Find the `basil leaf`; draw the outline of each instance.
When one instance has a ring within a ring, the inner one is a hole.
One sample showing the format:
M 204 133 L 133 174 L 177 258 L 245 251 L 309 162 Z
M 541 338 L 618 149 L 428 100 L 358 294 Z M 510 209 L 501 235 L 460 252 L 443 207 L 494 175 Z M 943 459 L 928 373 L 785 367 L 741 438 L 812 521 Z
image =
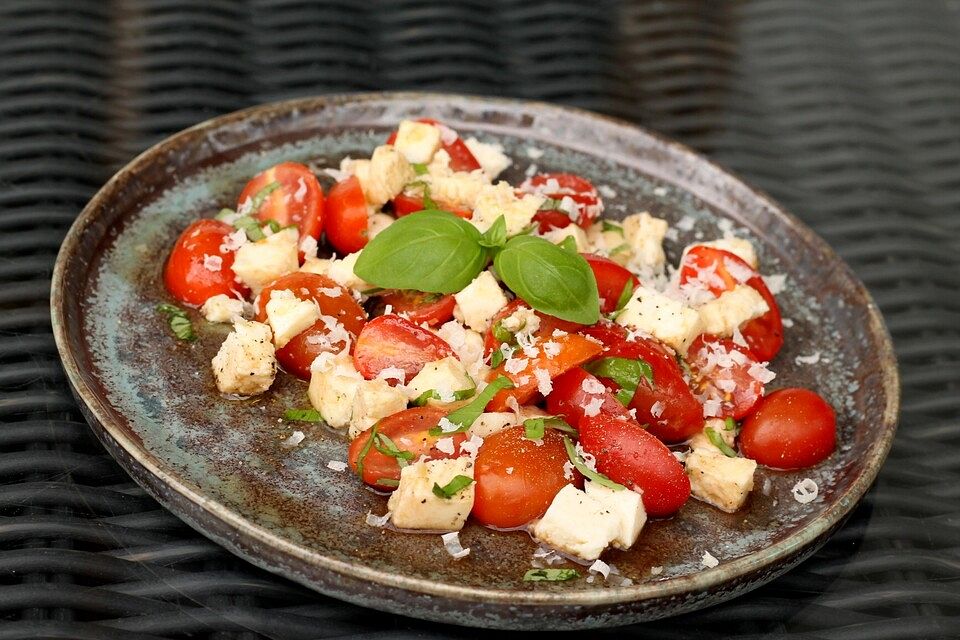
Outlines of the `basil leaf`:
M 554 416 L 543 416 L 525 420 L 523 424 L 525 431 L 525 438 L 529 440 L 538 440 L 543 438 L 546 428 L 550 428 L 576 436 L 578 435 L 578 431 L 568 424 L 561 418 Z
M 281 187 L 281 183 L 278 181 L 273 181 L 262 188 L 254 195 L 251 201 L 249 212 L 253 214 L 257 213 L 264 202 L 272 193 Z
M 625 284 L 616 304 L 615 310 L 618 311 L 622 310 L 629 301 L 633 294 L 634 290 L 634 284 L 632 279 L 628 279 Z
M 622 237 L 624 235 L 624 231 L 622 226 L 614 223 L 607 220 L 602 220 L 602 231 L 605 232 L 611 231 L 619 233 Z
M 479 244 L 480 232 L 470 223 L 447 212 L 428 210 L 411 214 L 397 220 L 372 239 L 361 252 L 354 269 L 356 275 L 367 282 L 382 288 L 409 289 L 437 293 L 455 293 L 466 287 L 485 268 L 487 259 L 486 251 Z
M 492 352 L 490 366 L 495 369 L 501 365 L 504 361 L 505 357 L 500 349 L 497 349 Z
M 555 582 L 558 581 L 567 581 L 573 579 L 578 578 L 580 574 L 577 570 L 566 568 L 546 568 L 542 569 L 530 569 L 524 575 L 523 580 L 532 582 L 543 581 Z
M 261 228 L 261 222 L 248 215 L 236 219 L 233 224 L 234 228 L 244 230 L 248 238 L 252 242 L 256 242 L 266 237 Z
M 576 450 L 571 440 L 566 436 L 564 436 L 564 443 L 568 457 L 575 468 L 585 477 L 601 485 L 616 491 L 625 490 L 625 486 L 611 480 L 604 475 L 588 467 Z
M 442 401 L 440 393 L 435 389 L 429 389 L 421 394 L 415 399 L 413 401 L 413 405 L 419 407 L 425 406 L 429 400 L 435 400 Z M 464 400 L 473 396 L 475 392 L 475 388 L 465 389 L 457 390 L 453 392 L 454 401 L 459 401 Z
M 507 377 L 500 375 L 486 386 L 470 403 L 452 412 L 446 416 L 449 421 L 458 426 L 456 430 L 445 432 L 438 426 L 430 429 L 429 434 L 433 436 L 447 435 L 466 431 L 484 411 L 486 406 L 499 391 L 513 387 L 512 381 Z
M 509 344 L 513 342 L 516 336 L 510 331 L 503 327 L 502 321 L 498 320 L 492 327 L 492 334 L 497 341 L 501 343 L 505 343 Z
M 459 492 L 467 487 L 474 482 L 473 478 L 463 475 L 457 475 L 447 484 L 441 487 L 438 483 L 434 483 L 432 490 L 434 494 L 441 498 L 450 499 Z
M 379 478 L 373 483 L 377 485 L 395 488 L 399 486 L 400 481 L 392 478 Z
M 374 440 L 378 434 L 379 425 L 379 421 L 374 424 L 370 430 L 370 438 L 365 442 L 358 455 L 356 469 L 357 476 L 362 480 L 364 472 L 364 461 L 374 443 Z
M 371 438 L 374 447 L 381 453 L 389 457 L 395 458 L 400 468 L 405 467 L 414 456 L 412 452 L 400 449 L 396 445 L 388 436 L 382 433 L 376 433 Z
M 571 253 L 541 238 L 532 236 L 517 236 L 510 239 L 494 259 L 495 268 L 503 281 L 509 288 L 534 309 L 562 319 L 582 324 L 595 324 L 599 318 L 599 299 L 596 281 L 592 270 L 584 258 L 578 254 Z
M 561 199 L 546 198 L 539 208 L 538 210 L 544 211 L 549 210 L 560 210 Z
M 196 338 L 191 320 L 184 310 L 174 305 L 167 303 L 161 303 L 156 307 L 159 312 L 167 316 L 170 328 L 174 335 L 179 339 L 185 341 L 194 341 Z
M 732 449 L 714 429 L 710 427 L 706 427 L 704 430 L 708 440 L 726 456 L 732 458 L 737 456 L 736 452 Z
M 724 431 L 737 431 L 737 424 L 733 417 L 726 417 L 725 422 Z
M 507 240 L 507 230 L 505 218 L 502 214 L 494 222 L 487 231 L 482 234 L 479 243 L 483 247 L 491 249 L 495 249 L 503 247 Z
M 426 164 L 422 163 L 410 163 L 416 175 L 423 175 L 428 173 L 428 168 Z
M 222 208 L 215 217 L 216 220 L 223 221 L 233 220 L 238 215 L 233 209 L 227 208 Z
M 560 247 L 565 250 L 572 253 L 577 254 L 578 252 L 576 241 L 573 236 L 567 236 L 564 237 L 562 241 L 559 244 Z
M 284 412 L 283 419 L 289 421 L 316 422 L 322 422 L 322 415 L 315 409 L 309 408 L 311 409 L 288 409 Z
M 586 370 L 596 376 L 610 379 L 620 386 L 620 390 L 615 394 L 618 400 L 625 406 L 629 404 L 642 378 L 646 379 L 653 386 L 653 373 L 652 368 L 645 360 L 616 357 L 611 357 L 594 361 L 584 366 Z

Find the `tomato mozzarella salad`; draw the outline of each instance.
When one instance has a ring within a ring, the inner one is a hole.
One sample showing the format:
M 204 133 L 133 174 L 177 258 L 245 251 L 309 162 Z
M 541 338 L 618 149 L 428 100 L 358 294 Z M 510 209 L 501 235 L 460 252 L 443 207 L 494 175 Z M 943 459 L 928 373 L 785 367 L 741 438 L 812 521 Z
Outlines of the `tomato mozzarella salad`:
M 791 470 L 817 464 L 836 448 L 835 414 L 829 404 L 811 390 L 788 388 L 766 392 L 775 375 L 769 367 L 783 344 L 783 320 L 749 241 L 731 235 L 685 247 L 677 265 L 668 264 L 663 246 L 669 223 L 644 212 L 604 221 L 602 195 L 586 178 L 566 173 L 530 173 L 518 186 L 496 178 L 512 164 L 499 146 L 461 137 L 439 121 L 405 121 L 368 159 L 345 158 L 338 168 L 321 171 L 336 182 L 325 191 L 310 167 L 287 161 L 254 176 L 239 195 L 236 208 L 192 223 L 177 240 L 164 269 L 168 294 L 209 321 L 233 325 L 211 364 L 216 387 L 232 402 L 268 392 L 280 370 L 305 381 L 303 404 L 286 410 L 286 421 L 323 422 L 350 438 L 348 460 L 327 464 L 388 495 L 387 514 L 367 521 L 405 531 L 441 533 L 455 558 L 466 554 L 455 538 L 468 519 L 495 529 L 525 528 L 543 546 L 584 561 L 596 561 L 608 546 L 626 550 L 636 542 L 647 519 L 671 517 L 692 497 L 726 513 L 742 509 L 753 488 L 757 465 Z M 173 332 L 182 339 L 194 338 L 190 311 L 164 303 Z

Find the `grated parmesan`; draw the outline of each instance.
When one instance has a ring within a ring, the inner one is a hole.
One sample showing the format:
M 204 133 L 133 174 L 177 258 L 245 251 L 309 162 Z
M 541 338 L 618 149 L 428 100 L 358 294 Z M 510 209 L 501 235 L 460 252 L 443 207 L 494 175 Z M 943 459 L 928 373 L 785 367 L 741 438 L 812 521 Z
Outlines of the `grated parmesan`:
M 806 504 L 815 500 L 818 496 L 819 492 L 819 488 L 816 482 L 809 478 L 804 478 L 795 484 L 792 491 L 794 498 L 799 504 Z

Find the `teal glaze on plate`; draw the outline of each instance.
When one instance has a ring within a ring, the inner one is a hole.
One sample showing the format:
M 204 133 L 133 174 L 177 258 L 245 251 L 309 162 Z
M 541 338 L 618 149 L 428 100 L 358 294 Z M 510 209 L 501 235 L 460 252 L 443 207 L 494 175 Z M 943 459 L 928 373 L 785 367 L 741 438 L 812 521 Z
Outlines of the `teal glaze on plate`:
M 685 149 L 627 125 L 577 111 L 527 103 L 446 96 L 397 94 L 304 100 L 230 114 L 177 135 L 133 161 L 97 195 L 75 224 L 59 256 L 52 295 L 55 333 L 69 378 L 99 437 L 138 482 L 195 528 L 256 564 L 331 595 L 368 606 L 451 623 L 510 628 L 561 628 L 607 626 L 679 613 L 719 602 L 772 579 L 814 551 L 851 510 L 874 478 L 893 437 L 898 397 L 895 362 L 881 319 L 863 287 L 822 241 L 764 197 Z M 368 155 L 401 118 L 430 114 L 467 134 L 502 144 L 516 162 L 504 177 L 518 184 L 531 162 L 543 170 L 577 172 L 616 194 L 605 199 L 610 218 L 644 210 L 685 227 L 665 246 L 673 263 L 689 240 L 717 238 L 733 219 L 733 231 L 757 245 L 765 273 L 788 273 L 788 290 L 777 297 L 794 326 L 786 330 L 786 346 L 773 365 L 779 376 L 771 386 L 809 386 L 823 393 L 838 409 L 841 447 L 826 463 L 802 472 L 759 471 L 748 507 L 730 515 L 691 500 L 676 518 L 650 523 L 633 550 L 603 556 L 636 584 L 619 588 L 581 580 L 560 584 L 522 582 L 536 546 L 523 532 L 495 532 L 470 524 L 460 535 L 471 556 L 456 562 L 445 551 L 438 535 L 406 535 L 365 525 L 365 514 L 386 512 L 386 498 L 363 488 L 348 472 L 332 472 L 325 463 L 346 460 L 346 438 L 322 425 L 281 422 L 284 409 L 307 406 L 305 383 L 281 374 L 270 393 L 242 402 L 219 396 L 208 363 L 230 328 L 207 323 L 192 311 L 199 338 L 194 344 L 176 341 L 154 307 L 167 299 L 160 280 L 162 264 L 176 236 L 192 220 L 231 205 L 250 176 L 284 159 L 308 162 L 317 168 L 338 166 L 343 155 Z M 793 501 L 790 488 L 804 476 L 817 481 L 821 496 L 805 506 Z M 296 429 L 305 433 L 303 443 L 289 449 L 282 444 Z M 705 569 L 700 561 L 706 550 L 722 562 L 716 569 Z M 820 352 L 818 365 L 798 365 L 794 358 Z

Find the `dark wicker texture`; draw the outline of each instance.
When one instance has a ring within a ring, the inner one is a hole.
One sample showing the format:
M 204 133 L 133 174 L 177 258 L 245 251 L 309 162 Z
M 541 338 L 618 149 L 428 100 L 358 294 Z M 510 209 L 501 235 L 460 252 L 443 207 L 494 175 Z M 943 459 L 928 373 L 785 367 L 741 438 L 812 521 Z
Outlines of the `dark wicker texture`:
M 903 418 L 895 446 L 875 488 L 843 529 L 814 558 L 782 578 L 738 600 L 691 616 L 593 635 L 664 638 L 950 638 L 960 636 L 960 274 L 960 105 L 960 5 L 954 2 L 766 0 L 731 4 L 670 0 L 649 3 L 383 0 L 375 2 L 284 0 L 144 0 L 110 3 L 88 0 L 3 0 L 0 14 L 0 421 L 0 638 L 142 638 L 493 637 L 482 633 L 379 614 L 318 596 L 236 560 L 162 510 L 126 477 L 93 439 L 66 387 L 50 333 L 47 302 L 50 270 L 63 233 L 87 199 L 125 160 L 158 138 L 213 115 L 267 100 L 326 92 L 410 88 L 509 95 L 568 103 L 634 119 L 704 151 L 767 190 L 816 228 L 854 267 L 884 310 L 903 369 Z

